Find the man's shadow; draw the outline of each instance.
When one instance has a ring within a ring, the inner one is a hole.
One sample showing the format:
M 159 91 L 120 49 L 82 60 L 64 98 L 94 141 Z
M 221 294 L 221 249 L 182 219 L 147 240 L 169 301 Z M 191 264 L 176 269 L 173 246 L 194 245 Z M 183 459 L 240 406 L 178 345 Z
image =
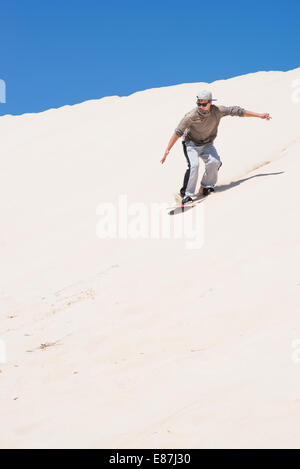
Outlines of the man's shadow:
M 253 178 L 266 176 L 270 176 L 279 175 L 284 173 L 284 171 L 280 171 L 282 172 L 266 173 L 258 174 L 232 182 L 228 184 L 217 186 L 215 187 L 216 192 L 220 192 L 225 191 L 229 189 L 231 189 L 241 184 L 242 183 L 247 181 Z M 190 207 L 189 206 L 182 208 L 178 208 L 172 209 L 169 213 L 169 215 L 175 215 L 192 209 L 194 207 L 192 206 Z M 206 198 L 200 197 L 200 202 L 204 200 Z
M 221 192 L 230 189 L 239 185 L 244 182 L 253 178 L 259 177 L 270 176 L 279 175 L 284 173 L 284 171 L 280 171 L 282 172 L 266 173 L 258 174 L 232 182 L 228 184 L 217 186 L 216 187 L 216 192 Z

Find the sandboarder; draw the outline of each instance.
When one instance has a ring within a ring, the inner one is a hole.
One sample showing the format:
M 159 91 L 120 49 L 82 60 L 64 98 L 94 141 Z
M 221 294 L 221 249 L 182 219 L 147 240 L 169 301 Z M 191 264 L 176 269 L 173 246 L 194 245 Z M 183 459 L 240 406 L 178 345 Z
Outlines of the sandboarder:
M 225 116 L 254 117 L 270 120 L 271 118 L 268 113 L 261 114 L 252 112 L 238 106 L 217 106 L 211 103 L 216 100 L 212 98 L 212 93 L 208 90 L 202 90 L 197 96 L 197 106 L 185 115 L 178 125 L 168 144 L 167 148 L 161 162 L 164 163 L 172 147 L 179 138 L 183 136 L 183 149 L 188 165 L 184 178 L 183 185 L 180 191 L 183 205 L 192 201 L 192 197 L 195 193 L 198 176 L 199 162 L 199 156 L 205 164 L 205 169 L 198 194 L 201 196 L 207 196 L 214 188 L 217 182 L 218 172 L 222 164 L 217 151 L 213 143 L 217 135 L 218 127 L 221 118 Z

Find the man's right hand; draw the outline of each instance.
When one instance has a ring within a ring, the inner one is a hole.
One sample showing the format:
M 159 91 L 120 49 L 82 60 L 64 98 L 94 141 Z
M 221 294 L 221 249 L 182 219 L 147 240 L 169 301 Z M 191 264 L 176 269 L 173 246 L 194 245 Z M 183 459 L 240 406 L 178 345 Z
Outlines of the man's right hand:
M 166 150 L 164 155 L 162 159 L 161 160 L 162 165 L 165 161 L 171 149 L 175 143 L 179 138 L 179 136 L 178 135 L 174 133 L 171 137 L 169 142 L 167 146 L 167 150 Z
M 162 159 L 161 160 L 162 165 L 165 161 L 169 153 L 169 150 L 166 150 L 166 151 Z

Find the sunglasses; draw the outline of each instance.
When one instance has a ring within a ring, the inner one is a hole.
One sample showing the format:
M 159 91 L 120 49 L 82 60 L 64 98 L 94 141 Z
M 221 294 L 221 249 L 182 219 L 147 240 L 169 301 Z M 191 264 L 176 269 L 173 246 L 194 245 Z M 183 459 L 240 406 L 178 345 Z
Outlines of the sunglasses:
M 206 102 L 208 103 L 199 103 L 198 101 L 198 106 L 202 107 L 206 107 L 210 102 L 211 104 L 211 101 Z

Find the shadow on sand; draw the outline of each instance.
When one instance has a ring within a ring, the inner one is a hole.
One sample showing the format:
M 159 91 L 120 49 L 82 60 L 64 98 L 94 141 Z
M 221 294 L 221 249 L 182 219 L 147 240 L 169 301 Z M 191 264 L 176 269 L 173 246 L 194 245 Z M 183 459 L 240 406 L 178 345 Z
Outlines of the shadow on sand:
M 267 173 L 258 174 L 245 178 L 241 179 L 237 181 L 234 181 L 228 184 L 224 185 L 216 186 L 216 192 L 219 192 L 227 190 L 239 185 L 240 184 L 249 180 L 253 178 L 259 177 L 270 176 L 279 175 L 284 173 L 282 170 L 281 172 Z
M 280 171 L 282 172 L 264 173 L 258 174 L 232 182 L 228 184 L 224 185 L 216 186 L 216 193 L 228 190 L 237 186 L 244 182 L 245 182 L 253 178 L 259 177 L 280 175 L 284 173 L 284 171 Z M 188 206 L 183 208 L 179 208 L 173 209 L 169 212 L 169 215 L 174 215 L 182 213 L 192 209 L 195 205 L 191 206 Z M 203 201 L 205 198 L 200 197 L 200 199 L 198 203 Z

